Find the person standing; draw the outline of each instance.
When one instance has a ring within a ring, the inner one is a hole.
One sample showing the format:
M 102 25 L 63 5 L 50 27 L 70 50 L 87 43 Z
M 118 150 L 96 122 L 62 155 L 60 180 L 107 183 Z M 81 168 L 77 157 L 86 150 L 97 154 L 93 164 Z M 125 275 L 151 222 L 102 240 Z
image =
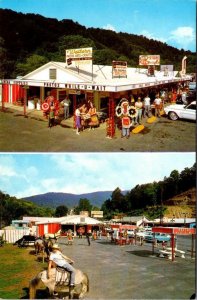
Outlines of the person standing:
M 90 235 L 87 231 L 86 236 L 87 240 L 89 247 L 90 245 Z
M 143 102 L 141 101 L 141 97 L 138 97 L 138 99 L 136 103 L 135 101 L 135 106 L 137 113 L 136 119 L 136 123 L 141 124 L 142 114 Z
M 80 134 L 81 122 L 81 115 L 80 108 L 79 110 L 80 105 L 78 105 L 76 111 L 75 112 L 76 122 L 75 120 L 76 125 L 75 123 L 76 127 L 76 134 L 80 135 L 78 134 Z
M 47 274 L 48 272 L 48 278 L 52 277 L 51 276 L 51 269 L 55 263 L 55 266 L 58 266 L 64 269 L 68 272 L 70 273 L 70 281 L 69 285 L 70 287 L 74 287 L 75 285 L 75 269 L 70 265 L 74 263 L 74 261 L 68 257 L 63 255 L 58 244 L 53 244 L 52 248 L 52 252 L 50 253 L 48 267 Z
M 55 115 L 54 106 L 51 106 L 49 111 L 48 126 L 50 128 L 54 126 L 55 122 Z
M 122 129 L 121 138 L 126 137 L 128 139 L 130 136 L 130 132 L 131 122 L 130 118 L 126 115 L 124 115 L 121 120 L 122 125 Z
M 93 129 L 94 131 L 94 127 L 98 125 L 99 124 L 98 119 L 96 108 L 91 102 L 90 104 L 90 108 L 88 112 L 89 116 L 90 114 L 91 120 L 89 123 L 89 130 Z
M 155 116 L 158 116 L 160 119 L 161 115 L 160 117 L 160 112 L 162 104 L 162 99 L 158 96 L 160 95 L 157 95 L 154 101 L 155 109 Z
M 65 98 L 62 102 L 64 106 L 64 117 L 65 119 L 69 118 L 69 109 L 71 102 L 67 95 L 66 96 Z
M 145 119 L 146 115 L 149 117 L 150 115 L 151 110 L 150 97 L 148 95 L 148 93 L 144 99 L 144 111 L 143 115 Z

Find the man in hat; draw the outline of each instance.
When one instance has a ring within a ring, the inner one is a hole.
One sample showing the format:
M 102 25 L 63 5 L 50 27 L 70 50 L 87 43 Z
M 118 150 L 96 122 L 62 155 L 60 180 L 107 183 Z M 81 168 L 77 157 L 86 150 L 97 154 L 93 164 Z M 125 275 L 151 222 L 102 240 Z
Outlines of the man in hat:
M 51 274 L 51 272 L 50 274 L 51 269 L 54 265 L 60 267 L 64 269 L 68 272 L 70 273 L 70 282 L 69 284 L 71 288 L 75 286 L 75 270 L 72 266 L 71 264 L 75 263 L 74 262 L 73 260 L 66 256 L 62 254 L 62 253 L 58 244 L 54 244 L 52 247 L 52 251 L 49 257 L 48 270 L 48 278 L 50 278 Z

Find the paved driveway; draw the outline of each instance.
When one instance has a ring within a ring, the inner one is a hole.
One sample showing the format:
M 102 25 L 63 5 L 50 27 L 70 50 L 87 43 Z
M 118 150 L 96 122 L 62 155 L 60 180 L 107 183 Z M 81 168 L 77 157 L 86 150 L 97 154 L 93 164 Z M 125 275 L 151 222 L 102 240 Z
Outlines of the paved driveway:
M 191 242 L 189 238 L 185 239 L 180 244 L 186 251 L 186 259 L 178 257 L 172 262 L 164 258 L 160 258 L 152 254 L 152 249 L 151 244 L 146 244 L 142 246 L 138 245 L 131 245 L 121 246 L 115 245 L 103 238 L 102 240 L 92 241 L 89 247 L 85 238 L 81 239 L 76 238 L 73 245 L 67 246 L 67 238 L 62 238 L 58 240 L 64 253 L 72 258 L 75 262 L 75 267 L 79 268 L 89 275 L 90 283 L 90 292 L 87 294 L 86 299 L 186 299 L 188 300 L 195 291 L 195 260 L 190 258 L 190 252 L 189 251 Z

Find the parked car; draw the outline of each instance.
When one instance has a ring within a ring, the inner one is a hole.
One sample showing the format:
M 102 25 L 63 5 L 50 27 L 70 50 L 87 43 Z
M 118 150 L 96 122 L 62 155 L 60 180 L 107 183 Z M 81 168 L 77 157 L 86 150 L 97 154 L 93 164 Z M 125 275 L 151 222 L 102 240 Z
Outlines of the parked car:
M 23 237 L 16 241 L 13 245 L 18 245 L 18 247 L 25 247 L 34 245 L 36 239 L 35 236 L 29 235 L 24 235 Z
M 134 237 L 135 235 L 135 231 L 133 230 L 127 230 L 128 237 Z
M 190 82 L 189 85 L 189 91 L 197 90 L 196 89 L 196 82 Z
M 153 242 L 155 240 L 159 243 L 163 242 L 167 242 L 170 241 L 171 237 L 172 236 L 162 233 L 155 233 L 155 235 L 154 237 L 154 233 L 150 233 L 150 234 L 145 236 L 144 240 L 147 242 Z
M 196 101 L 194 101 L 187 105 L 178 104 L 170 105 L 164 108 L 164 110 L 166 114 L 169 118 L 170 119 L 174 121 L 180 118 L 181 119 L 196 120 Z

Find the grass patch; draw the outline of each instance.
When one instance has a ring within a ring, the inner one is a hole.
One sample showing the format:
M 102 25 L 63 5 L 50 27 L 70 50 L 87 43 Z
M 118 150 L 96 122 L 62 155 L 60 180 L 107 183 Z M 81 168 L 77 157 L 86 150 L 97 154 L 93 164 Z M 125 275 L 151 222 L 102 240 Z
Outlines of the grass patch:
M 19 248 L 10 244 L 7 244 L 0 248 L 0 261 L 1 265 L 0 272 L 0 298 L 9 299 L 17 299 L 28 298 L 28 293 L 29 281 L 42 270 L 47 267 L 46 261 L 44 264 L 37 259 L 32 250 L 32 248 Z

